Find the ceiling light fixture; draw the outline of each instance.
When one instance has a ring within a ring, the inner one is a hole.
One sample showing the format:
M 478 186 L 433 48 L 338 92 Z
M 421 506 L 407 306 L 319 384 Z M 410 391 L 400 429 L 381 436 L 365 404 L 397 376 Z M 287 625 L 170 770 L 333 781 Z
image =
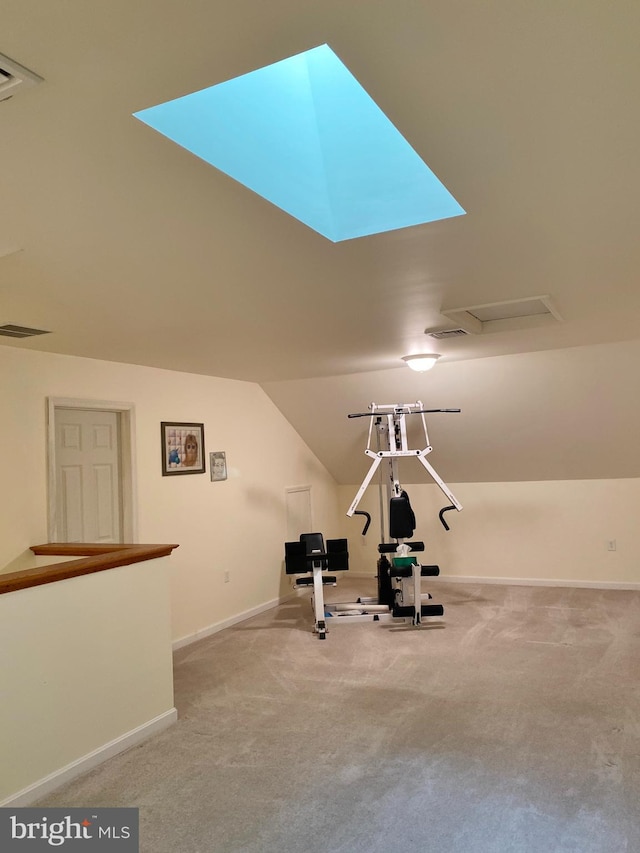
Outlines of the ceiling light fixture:
M 417 372 L 425 372 L 432 369 L 438 359 L 440 358 L 440 354 L 432 353 L 422 353 L 403 357 L 402 360 L 413 370 Z

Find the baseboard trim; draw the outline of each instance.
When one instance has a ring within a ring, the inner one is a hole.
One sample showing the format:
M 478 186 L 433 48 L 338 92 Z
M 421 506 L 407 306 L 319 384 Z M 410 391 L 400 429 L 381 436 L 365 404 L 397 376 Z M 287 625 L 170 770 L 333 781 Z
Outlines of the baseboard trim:
M 614 582 L 584 581 L 568 579 L 551 579 L 440 575 L 424 579 L 430 584 L 440 582 L 453 583 L 486 584 L 561 587 L 631 590 L 640 590 L 640 583 L 630 582 Z M 305 594 L 309 590 L 305 589 L 296 591 L 252 608 L 178 639 L 173 642 L 174 651 L 198 641 L 276 607 L 287 601 Z M 349 572 L 345 577 L 375 580 L 375 576 L 367 572 Z
M 114 756 L 129 749 L 172 725 L 177 719 L 177 711 L 175 707 L 96 749 L 4 800 L 0 802 L 0 807 L 25 807 L 44 797 L 64 784 L 93 769 Z
M 289 601 L 309 593 L 309 588 L 293 590 L 292 592 L 242 612 L 226 619 L 174 640 L 172 646 L 174 651 L 210 636 L 269 610 Z M 354 573 L 350 572 L 344 577 L 367 578 L 376 577 L 366 573 Z
M 491 577 L 440 575 L 429 579 L 429 583 L 436 582 L 482 584 L 491 584 L 536 586 L 603 589 L 622 590 L 640 590 L 640 582 L 590 581 L 568 579 L 513 578 L 505 577 Z
M 172 645 L 174 651 L 198 641 L 206 638 L 220 631 L 233 626 L 237 624 L 278 606 L 294 598 L 298 597 L 298 592 L 294 591 L 291 593 L 271 600 L 261 605 L 254 607 L 221 621 L 184 636 L 174 641 Z

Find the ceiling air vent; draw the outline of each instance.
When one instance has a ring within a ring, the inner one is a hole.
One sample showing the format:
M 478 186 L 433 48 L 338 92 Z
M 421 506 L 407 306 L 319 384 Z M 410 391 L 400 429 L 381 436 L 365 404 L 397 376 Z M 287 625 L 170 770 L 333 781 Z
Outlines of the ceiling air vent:
M 543 295 L 451 309 L 441 309 L 441 314 L 470 334 L 482 334 L 529 329 L 562 322 L 562 318 L 550 295 Z
M 435 331 L 427 330 L 424 333 L 435 339 L 440 340 L 453 338 L 468 335 L 469 333 L 465 330 L 461 328 L 454 329 L 434 330 Z
M 37 329 L 10 324 L 0 325 L 0 336 L 4 336 L 12 338 L 23 338 L 51 333 L 49 331 Z
M 38 75 L 5 56 L 0 53 L 0 101 L 6 100 L 12 97 L 18 90 L 30 87 L 42 82 L 42 78 Z

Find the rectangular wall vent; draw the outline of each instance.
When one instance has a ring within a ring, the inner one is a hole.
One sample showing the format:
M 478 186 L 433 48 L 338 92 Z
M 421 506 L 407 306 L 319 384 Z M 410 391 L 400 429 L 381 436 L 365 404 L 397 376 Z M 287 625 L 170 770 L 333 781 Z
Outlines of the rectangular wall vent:
M 446 339 L 468 335 L 469 333 L 465 330 L 461 328 L 454 329 L 449 329 L 434 331 L 426 331 L 426 334 L 431 337 L 438 340 Z
M 0 53 L 0 101 L 6 100 L 12 97 L 18 90 L 30 87 L 42 82 L 43 79 L 33 72 Z
M 45 334 L 49 334 L 49 331 L 37 329 L 11 324 L 0 325 L 0 336 L 4 336 L 14 338 L 23 338 Z

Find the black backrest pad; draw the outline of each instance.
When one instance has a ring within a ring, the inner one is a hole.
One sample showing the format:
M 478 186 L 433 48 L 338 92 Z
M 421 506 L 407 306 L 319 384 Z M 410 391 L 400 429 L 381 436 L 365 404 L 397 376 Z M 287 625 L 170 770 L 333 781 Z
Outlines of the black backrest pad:
M 322 533 L 305 533 L 300 535 L 300 541 L 306 544 L 306 553 L 310 555 L 314 551 L 325 552 L 324 538 Z
M 324 553 L 325 551 L 324 539 L 322 533 L 308 533 L 300 535 L 300 541 L 305 543 L 307 555 L 310 555 L 314 552 Z M 328 565 L 326 560 L 309 562 L 307 570 L 311 570 L 320 563 L 323 570 L 327 569 Z
M 404 490 L 399 496 L 391 498 L 390 503 L 389 522 L 390 538 L 394 539 L 407 538 L 412 537 L 415 529 L 415 516 L 411 507 L 408 495 Z
M 322 554 L 324 554 L 324 536 L 320 533 L 300 533 L 300 541 L 305 543 L 307 554 L 313 554 L 314 551 L 318 551 Z M 327 568 L 326 562 L 322 568 Z M 310 570 L 313 564 L 310 563 L 309 568 Z

